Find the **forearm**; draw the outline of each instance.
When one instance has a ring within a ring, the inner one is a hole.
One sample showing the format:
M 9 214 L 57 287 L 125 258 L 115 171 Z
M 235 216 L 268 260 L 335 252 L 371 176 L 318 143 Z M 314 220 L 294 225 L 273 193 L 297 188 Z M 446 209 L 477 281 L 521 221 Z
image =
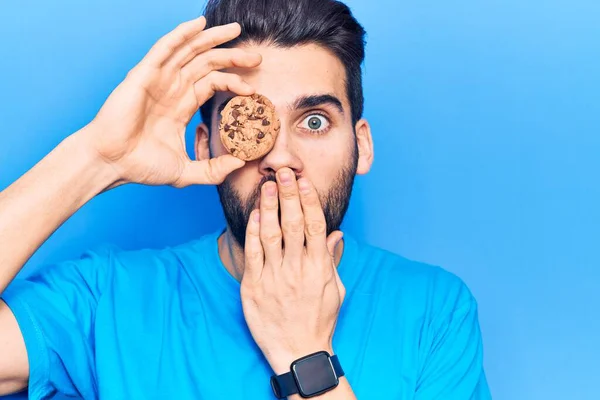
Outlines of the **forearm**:
M 0 292 L 1 294 L 27 261 L 57 228 L 93 197 L 112 185 L 117 181 L 115 172 L 109 165 L 102 161 L 86 143 L 86 130 L 91 128 L 85 128 L 64 140 L 57 147 L 17 181 L 0 193 Z

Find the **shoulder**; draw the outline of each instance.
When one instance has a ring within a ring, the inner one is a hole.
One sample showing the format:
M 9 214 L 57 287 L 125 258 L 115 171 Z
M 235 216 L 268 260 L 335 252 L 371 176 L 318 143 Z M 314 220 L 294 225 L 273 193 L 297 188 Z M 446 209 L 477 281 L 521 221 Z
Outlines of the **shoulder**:
M 183 269 L 193 267 L 203 262 L 203 254 L 208 253 L 210 240 L 215 234 L 209 234 L 197 239 L 173 246 L 153 247 L 148 247 L 137 249 L 124 249 L 114 244 L 103 244 L 89 248 L 77 257 L 68 260 L 38 267 L 29 275 L 35 280 L 55 278 L 77 280 L 82 279 L 89 282 L 95 282 L 99 287 L 109 286 L 117 280 L 134 280 L 141 283 L 151 278 L 155 281 L 160 281 L 160 277 L 171 278 L 181 273 Z
M 215 250 L 209 247 L 215 234 L 209 234 L 202 237 L 183 243 L 172 246 L 156 247 L 149 247 L 131 250 L 124 250 L 111 246 L 112 251 L 107 259 L 117 273 L 139 274 L 144 275 L 169 274 L 182 268 L 190 267 L 202 263 L 205 257 L 211 250 Z
M 385 249 L 353 239 L 355 244 L 354 261 L 357 277 L 355 286 L 358 292 L 377 294 L 388 298 L 396 303 L 409 304 L 422 307 L 424 311 L 430 311 L 436 313 L 445 313 L 469 304 L 475 304 L 475 300 L 470 290 L 461 278 L 441 266 L 413 260 Z

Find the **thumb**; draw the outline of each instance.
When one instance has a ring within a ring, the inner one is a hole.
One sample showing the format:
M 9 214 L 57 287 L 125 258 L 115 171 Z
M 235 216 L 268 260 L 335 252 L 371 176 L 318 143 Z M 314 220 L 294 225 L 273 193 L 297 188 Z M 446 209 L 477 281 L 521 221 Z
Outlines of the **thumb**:
M 328 237 L 326 241 L 327 245 L 327 248 L 329 253 L 332 258 L 335 257 L 335 251 L 338 244 L 341 240 L 343 237 L 343 232 L 339 231 L 333 231 Z
M 200 161 L 190 161 L 187 165 L 180 177 L 176 186 L 184 187 L 194 184 L 213 185 L 222 183 L 229 174 L 245 165 L 245 161 L 237 158 L 230 154 L 226 154 L 221 156 L 209 159 L 205 159 Z

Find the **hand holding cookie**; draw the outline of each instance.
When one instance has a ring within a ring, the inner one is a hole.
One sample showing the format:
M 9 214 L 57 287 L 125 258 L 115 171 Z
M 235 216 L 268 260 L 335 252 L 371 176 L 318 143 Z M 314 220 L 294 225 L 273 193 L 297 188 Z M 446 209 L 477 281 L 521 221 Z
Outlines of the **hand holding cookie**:
M 186 126 L 198 108 L 218 91 L 228 91 L 249 97 L 255 90 L 238 75 L 221 71 L 231 67 L 252 68 L 262 63 L 261 55 L 236 48 L 213 48 L 239 36 L 242 28 L 236 23 L 205 29 L 206 21 L 203 16 L 195 20 L 184 23 L 158 41 L 139 64 L 129 72 L 126 78 L 113 92 L 107 100 L 83 137 L 93 150 L 116 171 L 119 178 L 117 185 L 130 182 L 151 185 L 169 185 L 180 187 L 196 184 L 217 184 L 222 182 L 228 174 L 244 165 L 240 159 L 227 154 L 216 158 L 199 161 L 191 161 L 186 152 L 185 139 Z

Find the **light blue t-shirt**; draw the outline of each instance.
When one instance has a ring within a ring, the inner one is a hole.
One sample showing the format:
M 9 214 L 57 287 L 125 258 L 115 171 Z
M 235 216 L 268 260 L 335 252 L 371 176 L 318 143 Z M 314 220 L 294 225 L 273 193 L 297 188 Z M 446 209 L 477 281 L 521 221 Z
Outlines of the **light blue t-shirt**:
M 16 316 L 25 340 L 30 364 L 29 397 L 33 400 L 59 394 L 87 399 L 274 399 L 269 382 L 272 371 L 250 334 L 243 316 L 238 283 L 226 270 L 219 257 L 217 243 L 221 230 L 197 240 L 177 247 L 158 250 L 122 251 L 113 248 L 85 254 L 81 259 L 48 266 L 26 280 L 15 280 L 2 296 Z M 348 292 L 339 317 L 333 341 L 334 350 L 358 399 L 375 400 L 489 399 L 490 395 L 482 364 L 482 345 L 475 299 L 459 278 L 439 268 L 418 263 L 362 243 L 346 235 L 344 252 L 338 271 Z

